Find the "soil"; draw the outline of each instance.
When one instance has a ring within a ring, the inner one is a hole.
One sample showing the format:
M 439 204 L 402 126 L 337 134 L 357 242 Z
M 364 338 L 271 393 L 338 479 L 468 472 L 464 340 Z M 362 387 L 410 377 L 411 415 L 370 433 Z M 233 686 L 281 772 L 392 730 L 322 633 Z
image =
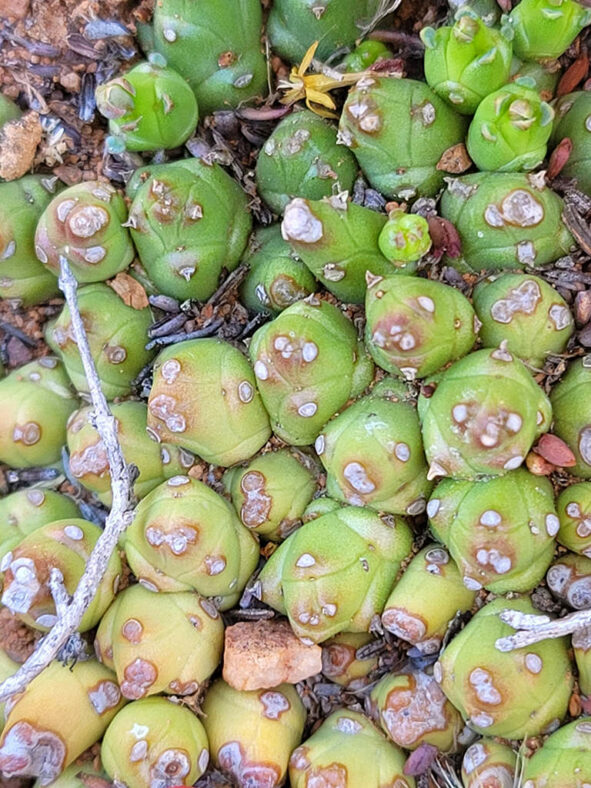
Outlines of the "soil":
M 23 150 L 21 129 L 0 140 L 0 176 L 20 168 L 56 175 L 65 185 L 106 177 L 119 186 L 142 159 L 137 156 L 105 154 L 106 123 L 95 110 L 93 96 L 96 83 L 103 82 L 142 56 L 135 36 L 138 23 L 150 20 L 152 0 L 0 0 L 0 91 L 15 100 L 25 112 L 26 137 L 41 139 L 32 151 Z M 227 339 L 247 339 L 264 319 L 249 313 L 237 300 L 237 288 L 245 271 L 241 268 L 220 280 L 220 290 L 205 304 L 180 305 L 166 297 L 151 298 L 156 321 L 150 337 L 164 345 L 168 336 L 216 325 L 215 335 Z M 204 146 L 224 158 L 230 172 L 241 182 L 251 198 L 252 211 L 260 222 L 267 223 L 273 218 L 257 196 L 250 175 L 259 148 L 277 123 L 268 113 L 243 115 L 223 111 L 206 119 L 193 146 Z M 591 345 L 591 271 L 587 254 L 582 251 L 549 267 L 542 274 L 574 308 L 579 330 L 564 356 L 549 360 L 538 379 L 549 389 L 564 373 L 566 359 L 583 354 Z M 62 300 L 57 298 L 44 305 L 25 310 L 0 300 L 0 357 L 9 371 L 49 351 L 43 339 L 45 325 L 61 310 Z M 394 17 L 382 21 L 374 37 L 387 41 L 406 75 L 420 78 L 422 52 L 418 31 L 425 25 L 442 21 L 448 6 L 443 0 L 403 0 Z M 324 681 L 320 675 L 299 685 L 309 716 L 309 730 L 339 704 L 362 710 L 367 690 L 348 691 Z M 0 645 L 16 660 L 23 662 L 41 636 L 16 620 L 6 609 L 0 609 Z M 587 222 L 591 202 L 558 175 L 554 187 L 569 199 L 572 209 L 569 225 L 584 249 L 591 251 L 591 235 Z M 375 632 L 379 663 L 371 681 L 406 660 L 406 647 L 387 634 Z M 578 62 L 578 71 L 572 68 L 568 90 L 584 84 L 590 75 L 579 65 L 589 34 L 583 33 L 562 59 L 563 67 Z M 21 473 L 0 467 L 0 492 L 5 493 L 43 476 L 43 470 Z M 253 596 L 244 606 L 225 615 L 228 622 L 268 615 Z M 219 488 L 222 470 L 197 462 L 189 474 Z M 443 269 L 440 278 L 468 292 L 476 279 Z M 197 785 L 207 788 L 230 785 L 226 778 L 211 770 Z M 558 612 L 559 608 L 542 585 L 536 596 L 540 609 Z M 146 297 L 122 277 L 117 285 L 131 300 Z M 270 57 L 271 72 L 285 78 L 290 68 L 275 56 Z M 60 480 L 61 489 L 90 502 L 91 498 L 67 481 Z M 0 788 L 20 788 L 31 781 L 0 780 Z M 351 307 L 348 315 L 359 325 L 364 320 L 361 308 Z M 150 388 L 149 369 L 137 388 L 140 397 Z M 569 482 L 563 473 L 551 474 L 557 489 Z M 418 782 L 421 787 L 438 784 L 424 776 Z M 581 713 L 581 703 L 574 699 L 570 713 Z M 269 445 L 282 445 L 275 437 Z

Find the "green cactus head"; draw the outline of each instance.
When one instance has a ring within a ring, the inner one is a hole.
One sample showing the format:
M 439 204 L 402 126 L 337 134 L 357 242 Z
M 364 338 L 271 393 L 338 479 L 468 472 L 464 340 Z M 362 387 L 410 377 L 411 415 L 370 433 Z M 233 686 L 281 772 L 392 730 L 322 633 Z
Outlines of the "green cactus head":
M 441 215 L 456 225 L 462 244 L 462 259 L 452 262 L 467 271 L 478 272 L 483 270 L 518 269 L 524 267 L 542 267 L 575 249 L 574 239 L 562 221 L 563 200 L 535 176 L 518 173 L 487 172 L 473 174 L 450 181 L 441 201 Z
M 515 776 L 517 759 L 516 753 L 509 745 L 498 742 L 493 739 L 483 738 L 469 747 L 465 752 L 462 763 L 462 778 L 465 788 L 477 788 L 488 783 L 492 785 L 497 785 L 501 788 L 513 788 Z
M 547 479 L 530 474 L 527 470 L 520 468 L 504 476 L 475 481 L 443 480 L 437 487 L 427 506 L 432 531 L 449 549 L 458 566 L 465 585 L 469 590 L 478 590 L 483 586 L 497 593 L 530 590 L 541 581 L 552 559 L 555 545 L 554 540 L 559 528 L 559 520 L 555 509 L 551 484 Z
M 580 482 L 565 488 L 559 495 L 556 502 L 557 512 L 560 522 L 560 528 L 556 538 L 558 542 L 572 551 L 591 558 L 591 482 Z
M 204 484 L 185 476 L 175 476 L 156 488 L 139 503 L 135 519 L 124 535 L 123 544 L 129 564 L 141 583 L 150 591 L 183 591 L 194 590 L 203 596 L 214 597 L 221 609 L 226 609 L 235 603 L 257 563 L 259 554 L 257 541 L 239 521 L 231 504 Z
M 450 362 L 468 353 L 474 344 L 478 327 L 474 312 L 467 298 L 457 290 L 438 282 L 420 278 L 392 277 L 384 279 L 371 277 L 366 297 L 366 321 L 365 338 L 366 344 L 376 364 L 392 374 L 411 380 L 424 377 L 437 371 Z
M 543 366 L 548 354 L 561 354 L 574 330 L 574 321 L 568 305 L 558 292 L 541 278 L 519 274 L 504 274 L 483 281 L 476 286 L 473 296 L 475 310 L 481 323 L 480 336 L 484 347 L 497 347 L 504 341 L 508 349 L 513 352 L 523 361 L 536 367 Z
M 50 490 L 46 490 L 39 487 L 32 487 L 13 492 L 0 500 L 0 558 L 12 550 L 30 533 L 38 528 L 54 521 L 69 518 L 78 518 L 80 513 L 74 500 L 63 494 Z
M 494 350 L 480 350 L 456 362 L 439 377 L 433 396 L 420 395 L 419 408 L 425 452 L 430 465 L 429 478 L 448 476 L 458 479 L 474 479 L 485 476 L 500 475 L 520 467 L 537 436 L 549 429 L 552 413 L 549 401 L 523 364 L 502 345 Z
M 147 332 L 152 320 L 151 310 L 147 307 L 139 309 L 126 305 L 116 292 L 104 283 L 96 283 L 81 289 L 78 295 L 78 304 L 85 327 L 90 348 L 105 396 L 109 399 L 130 394 L 134 379 L 154 355 L 153 351 L 146 350 Z M 69 307 L 65 305 L 56 321 L 49 325 L 46 334 L 48 344 L 60 355 L 72 383 L 79 392 L 88 393 L 89 389 L 78 348 L 74 338 Z
M 413 80 L 371 75 L 363 78 L 350 91 L 341 116 L 339 140 L 352 150 L 370 184 L 391 199 L 409 200 L 415 197 L 435 195 L 443 183 L 443 171 L 436 169 L 443 152 L 464 140 L 465 120 L 451 108 L 425 83 Z
M 550 105 L 541 100 L 536 90 L 513 82 L 486 96 L 478 106 L 468 132 L 467 143 L 468 153 L 479 170 L 506 172 L 511 171 L 532 170 L 545 159 L 547 144 L 551 134 L 554 112 Z
M 161 165 L 151 166 L 135 177 L 129 190 L 133 199 L 129 215 L 129 227 L 140 258 L 151 279 L 161 292 L 176 298 L 206 300 L 215 292 L 223 268 L 230 272 L 236 268 L 245 249 L 252 224 L 246 195 L 237 183 L 217 164 L 207 164 L 198 159 L 188 159 Z
M 427 467 L 422 446 L 419 423 L 414 404 L 401 397 L 371 392 L 370 396 L 364 397 L 339 414 L 325 426 L 315 442 L 315 448 L 327 472 L 327 493 L 335 499 L 357 506 L 368 506 L 379 511 L 415 515 L 423 512 L 431 486 L 427 479 Z
M 0 408 L 2 415 L 0 422 L 0 461 L 15 467 L 26 467 L 49 464 L 60 461 L 62 448 L 66 439 L 66 424 L 71 414 L 78 406 L 63 364 L 54 356 L 44 356 L 13 371 L 0 381 Z
M 198 108 L 194 93 L 179 73 L 161 64 L 156 58 L 149 62 L 139 63 L 124 75 L 120 76 L 96 88 L 96 100 L 98 109 L 109 121 L 109 127 L 112 135 L 121 140 L 129 151 L 151 151 L 176 148 L 184 143 L 195 129 L 198 119 Z
M 148 785 L 166 788 L 181 784 L 191 785 L 203 774 L 209 762 L 208 740 L 203 725 L 191 711 L 164 698 L 159 697 L 134 701 L 118 712 L 106 730 L 101 748 L 101 756 L 104 767 L 110 777 L 132 788 Z
M 50 630 L 57 620 L 55 603 L 49 582 L 52 569 L 57 570 L 68 593 L 73 594 L 86 567 L 86 563 L 101 533 L 100 527 L 81 519 L 71 518 L 52 522 L 37 529 L 24 538 L 15 548 L 4 555 L 0 568 L 4 573 L 2 603 L 23 621 L 34 628 L 44 631 Z M 116 551 L 109 560 L 106 572 L 99 585 L 82 618 L 79 628 L 82 632 L 94 627 L 113 599 L 117 589 L 121 572 L 121 559 Z
M 99 625 L 96 638 L 98 657 L 105 655 L 105 663 L 115 671 L 123 696 L 133 700 L 159 693 L 178 695 L 194 694 L 216 669 L 222 655 L 224 626 L 221 617 L 209 601 L 192 592 L 155 593 L 136 583 L 119 594 Z
M 588 717 L 583 717 L 561 727 L 551 735 L 526 763 L 523 775 L 524 788 L 574 788 L 581 780 L 581 776 L 591 774 L 591 723 Z
M 434 678 L 420 670 L 397 674 L 387 674 L 375 685 L 370 696 L 373 715 L 383 730 L 395 744 L 409 750 L 414 750 L 422 744 L 430 744 L 444 752 L 455 751 L 458 747 L 457 737 L 465 725 L 459 713 L 449 701 Z
M 204 725 L 208 736 L 213 764 L 234 778 L 239 785 L 279 786 L 285 779 L 290 755 L 296 746 L 300 743 L 306 719 L 306 711 L 294 686 L 286 683 L 272 688 L 250 691 L 238 691 L 220 679 L 209 689 L 202 707 L 205 714 Z
M 347 148 L 337 145 L 337 131 L 329 122 L 310 111 L 296 112 L 281 120 L 259 152 L 256 168 L 256 179 L 259 192 L 265 201 L 276 213 L 281 214 L 290 200 L 296 197 L 318 200 L 333 193 L 351 189 L 357 172 L 357 166 L 353 155 Z
M 306 445 L 313 442 L 326 422 L 348 399 L 369 383 L 372 373 L 372 366 L 367 364 L 366 355 L 357 338 L 355 328 L 335 306 L 312 296 L 287 308 L 273 321 L 259 328 L 253 338 L 249 349 L 259 391 L 270 417 L 273 430 L 280 438 L 294 445 Z M 361 366 L 361 380 L 358 375 Z
M 522 0 L 513 9 L 507 19 L 514 32 L 513 45 L 515 54 L 524 60 L 531 60 L 557 58 L 563 54 L 581 30 L 591 22 L 591 11 L 574 0 Z
M 244 259 L 248 266 L 249 270 L 240 289 L 241 300 L 248 309 L 265 314 L 276 315 L 292 304 L 307 297 L 315 291 L 316 283 L 312 273 L 281 235 L 281 230 L 279 224 L 266 228 L 261 228 L 253 235 L 248 252 Z
M 55 197 L 46 208 L 40 218 L 35 235 L 35 252 L 38 259 L 57 277 L 60 272 L 60 256 L 67 259 L 77 280 L 83 284 L 107 280 L 130 265 L 135 254 L 129 233 L 124 224 L 127 219 L 127 209 L 123 198 L 110 184 L 99 181 L 89 181 L 69 187 Z
M 160 354 L 156 362 L 153 382 L 148 402 L 148 427 L 159 440 L 189 449 L 207 462 L 227 466 L 249 459 L 265 444 L 270 435 L 269 420 L 255 384 L 255 374 L 245 356 L 233 345 L 218 339 L 197 339 L 170 346 Z
M 584 479 L 591 479 L 591 357 L 587 356 L 582 359 L 575 360 L 571 362 L 564 376 L 552 391 L 551 400 L 554 417 L 554 433 L 564 440 L 575 455 L 577 462 L 572 468 L 571 473 Z
M 433 90 L 457 111 L 463 114 L 472 114 L 483 99 L 508 81 L 511 66 L 512 46 L 507 30 L 488 26 L 471 8 L 465 6 L 458 9 L 453 26 L 444 26 L 437 29 L 426 27 L 421 30 L 421 38 L 426 47 L 424 62 L 426 80 Z
M 372 785 L 391 785 L 397 788 L 415 788 L 414 778 L 405 775 L 403 770 L 405 757 L 402 751 L 392 743 L 361 713 L 347 709 L 341 709 L 330 714 L 308 739 L 292 753 L 290 760 L 290 784 L 295 788 L 303 788 L 314 785 L 361 785 L 365 783 Z
M 345 507 L 308 522 L 290 536 L 272 555 L 260 574 L 263 601 L 287 615 L 294 631 L 304 642 L 321 642 L 340 632 L 367 632 L 373 615 L 380 613 L 393 584 L 401 562 L 408 553 L 412 539 L 408 525 L 400 518 L 378 514 L 360 507 Z M 338 555 L 331 549 L 336 538 L 340 542 Z
M 25 307 L 40 303 L 59 293 L 58 284 L 54 274 L 44 268 L 35 255 L 34 239 L 37 222 L 58 188 L 54 178 L 36 175 L 23 177 L 16 181 L 0 184 L 0 297 Z

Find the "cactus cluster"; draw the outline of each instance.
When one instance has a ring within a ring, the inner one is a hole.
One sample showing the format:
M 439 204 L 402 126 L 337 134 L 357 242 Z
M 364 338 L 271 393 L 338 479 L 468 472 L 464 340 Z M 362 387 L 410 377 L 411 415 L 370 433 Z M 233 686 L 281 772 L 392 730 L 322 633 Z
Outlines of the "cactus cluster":
M 142 3 L 131 4 L 140 58 L 118 68 L 129 49 L 118 34 L 96 44 L 96 126 L 105 142 L 100 171 L 75 176 L 69 164 L 47 175 L 57 85 L 42 122 L 45 139 L 29 175 L 0 184 L 0 396 L 0 680 L 19 671 L 14 640 L 52 644 L 52 627 L 86 594 L 82 621 L 53 662 L 0 709 L 0 780 L 36 778 L 35 788 L 207 788 L 230 783 L 238 788 L 406 788 L 440 784 L 477 788 L 591 788 L 591 626 L 509 649 L 515 623 L 537 630 L 540 612 L 587 617 L 591 604 L 591 354 L 588 220 L 591 190 L 591 102 L 586 64 L 591 9 L 575 0 L 449 0 L 448 8 L 372 0 L 157 0 L 149 23 Z M 76 280 L 79 312 L 128 474 L 133 514 L 92 593 L 81 582 L 118 491 L 100 415 L 92 404 L 73 311 L 60 297 L 65 262 Z M 40 99 L 32 86 L 14 102 L 0 95 L 0 149 L 26 103 Z M 122 28 L 92 16 L 86 34 Z

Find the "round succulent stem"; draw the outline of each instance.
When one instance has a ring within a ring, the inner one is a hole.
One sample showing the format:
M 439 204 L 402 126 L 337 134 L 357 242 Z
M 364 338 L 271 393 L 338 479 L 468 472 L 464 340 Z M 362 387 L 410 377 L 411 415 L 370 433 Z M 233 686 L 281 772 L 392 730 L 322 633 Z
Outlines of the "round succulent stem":
M 132 489 L 134 478 L 134 469 L 126 464 L 117 437 L 117 427 L 102 390 L 78 306 L 76 293 L 78 284 L 66 259 L 62 256 L 60 260 L 60 285 L 71 313 L 73 331 L 89 385 L 90 394 L 95 413 L 96 428 L 105 445 L 111 471 L 113 502 L 104 529 L 88 561 L 86 569 L 71 600 L 66 600 L 57 578 L 53 576 L 52 589 L 59 614 L 57 622 L 32 654 L 15 674 L 0 684 L 0 702 L 25 689 L 32 679 L 44 670 L 55 657 L 71 635 L 75 632 L 104 575 L 112 553 L 121 535 L 133 519 Z

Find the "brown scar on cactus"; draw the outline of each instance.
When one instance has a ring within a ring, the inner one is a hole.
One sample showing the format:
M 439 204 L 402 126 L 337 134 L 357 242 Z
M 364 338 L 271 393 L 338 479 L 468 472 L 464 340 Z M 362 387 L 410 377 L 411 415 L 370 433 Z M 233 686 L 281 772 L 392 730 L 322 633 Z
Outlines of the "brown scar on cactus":
M 111 510 L 106 520 L 105 528 L 88 560 L 86 569 L 72 598 L 67 600 L 58 591 L 59 583 L 54 584 L 58 617 L 54 626 L 36 649 L 15 674 L 0 684 L 0 701 L 5 700 L 24 690 L 32 680 L 48 666 L 71 635 L 75 632 L 105 573 L 111 555 L 121 535 L 133 519 L 133 503 L 132 490 L 134 478 L 134 469 L 126 464 L 118 441 L 116 424 L 102 390 L 78 306 L 76 293 L 78 284 L 66 259 L 60 256 L 60 285 L 71 313 L 72 329 L 77 343 L 88 384 L 95 415 L 96 428 L 105 445 L 111 469 L 113 501 Z

